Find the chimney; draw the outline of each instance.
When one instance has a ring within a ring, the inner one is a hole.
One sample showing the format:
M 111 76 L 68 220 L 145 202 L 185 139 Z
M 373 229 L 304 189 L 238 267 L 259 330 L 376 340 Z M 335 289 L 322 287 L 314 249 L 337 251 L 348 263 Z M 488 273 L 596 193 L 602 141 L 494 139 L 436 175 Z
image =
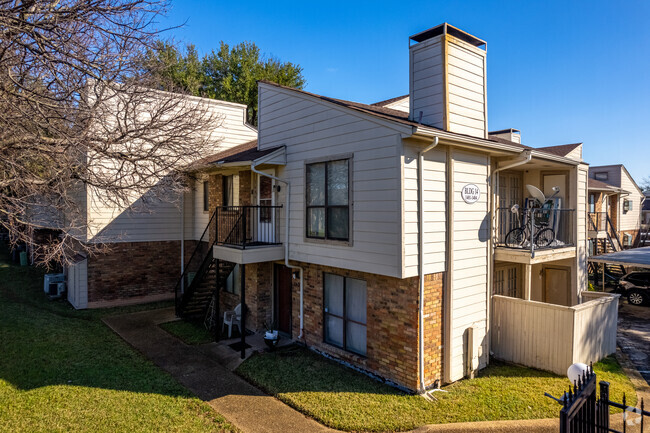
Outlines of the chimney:
M 509 141 L 521 144 L 521 135 L 520 130 L 511 128 L 497 131 L 490 131 L 488 136 L 492 136 L 508 140 Z
M 410 120 L 443 129 L 448 131 L 487 139 L 486 52 L 486 42 L 445 23 L 438 26 L 409 37 L 410 65 Z

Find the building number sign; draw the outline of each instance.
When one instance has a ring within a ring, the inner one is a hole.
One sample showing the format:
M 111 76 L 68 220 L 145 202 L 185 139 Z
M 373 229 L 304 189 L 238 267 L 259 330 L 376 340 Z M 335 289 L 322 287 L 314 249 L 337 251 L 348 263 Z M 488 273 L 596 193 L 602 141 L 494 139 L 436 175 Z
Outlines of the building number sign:
M 479 187 L 474 184 L 468 184 L 462 187 L 461 196 L 464 201 L 469 204 L 475 203 L 479 200 L 480 196 L 480 191 Z

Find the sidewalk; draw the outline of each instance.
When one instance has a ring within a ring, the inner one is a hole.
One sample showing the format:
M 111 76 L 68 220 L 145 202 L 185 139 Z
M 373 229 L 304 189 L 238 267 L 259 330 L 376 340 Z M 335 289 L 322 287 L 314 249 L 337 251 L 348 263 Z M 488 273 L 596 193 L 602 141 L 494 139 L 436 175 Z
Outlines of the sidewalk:
M 208 403 L 219 413 L 243 432 L 280 432 L 284 433 L 299 432 L 335 432 L 298 412 L 271 396 L 267 395 L 218 363 L 209 351 L 204 351 L 198 346 L 187 345 L 163 330 L 157 325 L 176 319 L 172 308 L 123 315 L 106 317 L 102 320 L 123 339 L 161 368 L 169 373 L 183 385 L 200 398 Z M 423 426 L 413 431 L 420 433 L 449 432 L 478 432 L 493 433 L 538 432 L 556 432 L 558 428 L 558 419 L 501 421 Z

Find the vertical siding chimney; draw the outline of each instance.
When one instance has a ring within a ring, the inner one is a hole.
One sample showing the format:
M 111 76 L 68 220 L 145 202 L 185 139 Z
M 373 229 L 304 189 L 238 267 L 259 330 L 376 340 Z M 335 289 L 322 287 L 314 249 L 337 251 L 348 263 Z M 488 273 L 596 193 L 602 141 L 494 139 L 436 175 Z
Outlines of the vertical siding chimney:
M 486 51 L 486 42 L 479 39 L 448 24 L 445 23 L 410 37 L 410 120 L 449 131 L 487 139 Z

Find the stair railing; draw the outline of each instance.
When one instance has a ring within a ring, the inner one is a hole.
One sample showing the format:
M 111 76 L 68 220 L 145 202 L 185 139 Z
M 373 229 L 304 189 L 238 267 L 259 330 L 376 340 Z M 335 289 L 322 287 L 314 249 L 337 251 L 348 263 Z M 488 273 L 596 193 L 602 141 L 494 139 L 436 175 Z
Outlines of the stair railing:
M 216 240 L 218 226 L 217 221 L 217 211 L 215 210 L 210 219 L 196 245 L 189 259 L 184 265 L 183 271 L 174 288 L 176 316 L 182 315 L 182 306 L 184 296 L 187 300 L 188 293 L 192 287 L 195 279 L 201 276 L 199 274 L 204 265 L 206 258 L 211 257 L 212 246 L 215 241 L 210 242 L 210 230 L 213 226 Z
M 607 224 L 608 228 L 607 232 L 609 241 L 611 245 L 615 251 L 621 251 L 623 248 L 618 233 L 614 227 L 609 215 L 606 215 Z M 616 243 L 613 242 L 613 239 L 615 239 Z

